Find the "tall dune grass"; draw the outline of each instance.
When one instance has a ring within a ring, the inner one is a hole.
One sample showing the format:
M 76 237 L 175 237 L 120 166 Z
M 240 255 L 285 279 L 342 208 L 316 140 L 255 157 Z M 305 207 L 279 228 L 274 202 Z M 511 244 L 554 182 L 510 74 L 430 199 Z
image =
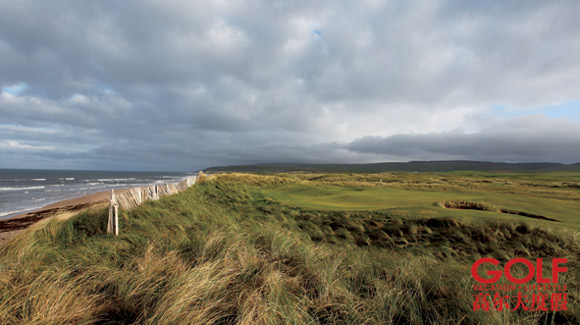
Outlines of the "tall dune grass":
M 106 209 L 88 210 L 67 220 L 56 219 L 34 227 L 0 249 L 0 324 L 106 323 L 171 324 L 284 324 L 349 323 L 364 324 L 473 324 L 578 322 L 580 313 L 578 297 L 580 243 L 573 232 L 554 231 L 530 227 L 524 224 L 468 224 L 452 219 L 406 219 L 376 211 L 346 212 L 310 210 L 281 205 L 260 195 L 260 184 L 281 184 L 301 181 L 285 176 L 229 176 L 225 175 L 202 182 L 183 193 L 145 204 L 131 211 L 122 211 L 121 234 L 117 237 L 106 236 Z M 570 261 L 566 282 L 570 287 L 569 311 L 552 314 L 533 312 L 473 312 L 470 266 L 479 256 L 490 255 L 503 260 L 522 255 L 526 257 L 568 257 Z

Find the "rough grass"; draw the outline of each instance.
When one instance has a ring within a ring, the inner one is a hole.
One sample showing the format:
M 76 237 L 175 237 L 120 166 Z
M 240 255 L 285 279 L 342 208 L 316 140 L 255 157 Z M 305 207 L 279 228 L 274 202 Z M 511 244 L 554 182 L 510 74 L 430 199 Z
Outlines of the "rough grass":
M 484 202 L 462 201 L 444 201 L 439 204 L 444 208 L 457 209 L 469 209 L 483 211 L 500 211 L 497 207 L 492 204 Z
M 536 228 L 525 223 L 479 222 L 472 223 L 450 218 L 407 218 L 384 211 L 342 211 L 320 210 L 283 205 L 264 196 L 262 187 L 295 184 L 305 181 L 288 176 L 261 176 L 225 175 L 204 181 L 183 193 L 145 204 L 129 212 L 122 211 L 121 234 L 117 237 L 106 236 L 106 209 L 86 211 L 67 220 L 56 219 L 31 229 L 0 249 L 0 323 L 14 324 L 81 323 L 195 324 L 199 323 L 240 324 L 318 323 L 397 324 L 488 324 L 511 323 L 544 324 L 552 321 L 578 323 L 580 293 L 578 288 L 580 245 L 577 232 Z M 570 286 L 568 311 L 554 313 L 524 312 L 472 312 L 471 265 L 480 256 L 492 256 L 504 261 L 513 257 L 569 257 L 568 272 L 564 281 Z

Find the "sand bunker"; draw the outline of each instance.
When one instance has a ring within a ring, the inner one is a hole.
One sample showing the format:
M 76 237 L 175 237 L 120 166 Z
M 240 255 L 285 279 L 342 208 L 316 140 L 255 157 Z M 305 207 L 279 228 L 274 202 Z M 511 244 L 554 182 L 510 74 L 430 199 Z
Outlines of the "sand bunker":
M 519 211 L 514 210 L 502 209 L 496 207 L 492 204 L 487 203 L 483 202 L 463 201 L 445 201 L 438 203 L 441 207 L 449 209 L 466 209 L 484 211 L 497 212 L 501 213 L 517 215 L 531 218 L 552 221 L 557 222 L 561 222 L 559 220 L 540 215 Z

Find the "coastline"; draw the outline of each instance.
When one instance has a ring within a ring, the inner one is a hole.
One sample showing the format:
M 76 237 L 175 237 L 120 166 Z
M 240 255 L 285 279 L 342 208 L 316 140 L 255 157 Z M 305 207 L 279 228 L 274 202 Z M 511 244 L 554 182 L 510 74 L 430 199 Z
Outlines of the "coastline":
M 95 205 L 105 203 L 110 199 L 110 190 L 88 194 L 75 198 L 67 199 L 50 204 L 39 209 L 20 214 L 6 219 L 0 220 L 0 244 L 7 242 L 21 231 L 29 227 L 39 221 L 56 215 L 65 212 L 76 212 Z M 115 189 L 115 194 L 120 194 L 129 190 L 130 188 Z

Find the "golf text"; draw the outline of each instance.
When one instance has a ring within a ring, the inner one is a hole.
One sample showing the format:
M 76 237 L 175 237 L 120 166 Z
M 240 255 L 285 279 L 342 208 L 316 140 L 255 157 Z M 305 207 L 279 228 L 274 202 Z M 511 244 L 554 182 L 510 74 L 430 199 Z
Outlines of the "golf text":
M 538 258 L 535 264 L 529 260 L 524 258 L 514 258 L 507 262 L 503 270 L 489 270 L 485 272 L 492 278 L 483 278 L 478 273 L 478 268 L 485 263 L 489 263 L 495 266 L 499 265 L 501 263 L 496 259 L 487 257 L 480 259 L 473 264 L 471 270 L 472 275 L 476 281 L 485 284 L 491 284 L 497 282 L 503 274 L 510 282 L 517 284 L 527 283 L 536 276 L 537 283 L 558 283 L 559 273 L 567 272 L 567 267 L 562 267 L 558 265 L 567 263 L 567 258 L 552 258 L 552 278 L 543 278 L 543 259 Z M 511 268 L 518 263 L 523 263 L 528 269 L 528 274 L 523 278 L 517 278 L 512 275 Z
M 486 257 L 478 260 L 471 266 L 471 273 L 473 277 L 479 284 L 473 285 L 473 290 L 478 293 L 474 295 L 473 311 L 481 310 L 485 311 L 494 310 L 500 311 L 505 310 L 515 311 L 521 308 L 526 311 L 554 311 L 567 310 L 567 286 L 560 283 L 561 275 L 569 270 L 564 265 L 568 262 L 567 258 L 552 258 L 551 261 L 539 258 L 534 261 L 523 258 L 514 258 L 510 260 L 502 267 L 498 259 Z M 523 270 L 523 277 L 515 277 L 513 269 L 516 264 L 522 264 L 524 268 L 516 267 Z M 512 284 L 496 284 L 503 276 Z M 544 269 L 551 265 L 550 276 L 544 278 Z M 535 283 L 529 283 L 535 278 Z M 481 275 L 480 271 L 485 274 Z

